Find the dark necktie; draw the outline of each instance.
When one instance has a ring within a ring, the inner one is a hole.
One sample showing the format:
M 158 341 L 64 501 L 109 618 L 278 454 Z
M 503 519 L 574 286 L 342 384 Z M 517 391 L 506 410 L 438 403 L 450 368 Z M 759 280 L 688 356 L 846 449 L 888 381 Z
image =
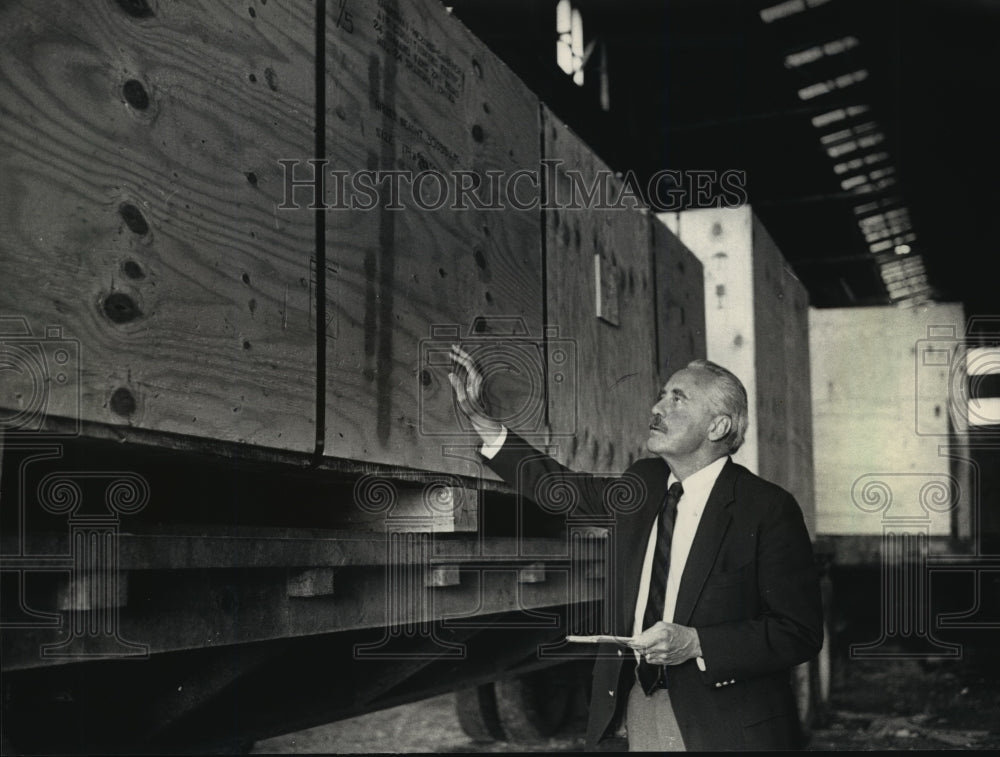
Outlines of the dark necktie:
M 643 631 L 663 620 L 668 570 L 669 570 L 671 545 L 678 501 L 683 494 L 683 488 L 680 482 L 676 482 L 669 487 L 664 507 L 658 522 L 656 545 L 650 580 L 649 591 L 643 622 Z M 651 664 L 641 657 L 636 674 L 647 695 L 661 687 L 666 688 L 666 677 L 665 666 Z

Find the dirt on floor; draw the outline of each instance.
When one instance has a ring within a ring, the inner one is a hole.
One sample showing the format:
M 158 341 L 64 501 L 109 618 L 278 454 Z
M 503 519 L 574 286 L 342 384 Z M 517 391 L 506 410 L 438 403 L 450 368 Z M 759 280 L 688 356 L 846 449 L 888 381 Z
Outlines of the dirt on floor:
M 812 728 L 808 751 L 933 750 L 951 749 L 974 750 L 1000 749 L 1000 664 L 974 660 L 855 660 L 841 659 L 834 662 L 829 705 L 824 716 Z M 476 743 L 463 733 L 456 719 L 452 694 L 443 696 L 259 742 L 252 753 L 337 753 L 486 752 L 582 752 L 584 713 L 578 713 L 561 733 L 542 742 L 514 743 L 503 741 Z
M 814 751 L 947 749 L 1000 749 L 1000 665 L 983 659 L 937 660 L 900 659 L 896 660 L 842 660 L 834 665 L 835 674 L 827 719 L 812 731 L 809 749 Z

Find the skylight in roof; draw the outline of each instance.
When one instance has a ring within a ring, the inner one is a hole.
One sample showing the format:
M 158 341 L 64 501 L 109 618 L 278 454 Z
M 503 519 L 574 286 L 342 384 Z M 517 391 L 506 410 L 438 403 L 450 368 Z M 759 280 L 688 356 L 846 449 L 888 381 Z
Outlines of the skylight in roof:
M 834 169 L 835 173 L 839 175 L 857 170 L 864 167 L 865 161 L 860 158 L 855 158 L 848 161 L 835 164 Z
M 822 45 L 816 45 L 800 51 L 786 55 L 784 63 L 787 68 L 797 68 L 827 57 L 843 53 L 859 44 L 857 39 L 851 35 Z
M 865 242 L 876 242 L 881 239 L 895 239 L 899 242 L 912 242 L 914 239 L 904 239 L 901 232 L 904 230 L 901 228 L 884 224 L 874 224 L 870 226 L 861 226 L 861 232 L 865 238 Z
M 885 238 L 897 237 L 900 242 L 907 242 L 914 241 L 915 237 L 912 233 L 907 234 L 910 228 L 908 220 L 899 222 L 887 220 L 882 214 L 863 219 L 859 222 L 859 226 L 867 242 L 873 242 Z
M 821 143 L 827 145 L 842 141 L 853 136 L 853 130 L 849 129 L 843 129 L 821 136 Z
M 838 89 L 843 89 L 853 84 L 861 82 L 868 78 L 868 73 L 867 69 L 861 69 L 839 76 L 834 80 Z
M 830 56 L 842 53 L 859 45 L 859 41 L 851 35 L 843 38 L 826 43 L 822 46 L 824 55 Z
M 922 266 L 912 268 L 905 270 L 901 269 L 887 270 L 888 266 L 884 266 L 882 270 L 882 278 L 887 285 L 895 286 L 899 286 L 905 283 L 911 283 L 923 277 L 924 273 Z M 907 259 L 919 263 L 918 259 L 912 257 Z
M 837 158 L 850 153 L 858 149 L 858 141 L 853 140 L 829 147 L 825 150 L 830 158 Z
M 870 132 L 881 134 L 881 132 L 876 131 L 880 127 L 875 121 L 870 121 L 865 123 L 831 132 L 820 137 L 821 143 L 825 146 L 831 145 L 845 140 L 852 137 L 861 137 Z
M 883 276 L 899 273 L 911 274 L 922 273 L 924 269 L 922 260 L 916 256 L 892 260 L 882 265 L 881 269 Z
M 868 176 L 861 174 L 848 178 L 841 182 L 841 187 L 845 192 L 865 184 L 868 182 Z
M 897 184 L 896 170 L 886 149 L 874 150 L 887 139 L 880 124 L 869 116 L 870 108 L 866 103 L 829 108 L 811 117 L 812 126 L 820 131 L 820 145 L 833 161 L 833 168 L 842 190 L 856 195 L 882 194 L 878 199 L 854 205 L 853 211 L 869 251 L 881 261 L 880 272 L 891 302 L 924 301 L 930 290 L 921 258 L 912 251 L 916 238 L 912 231 L 908 212 L 898 194 L 889 194 Z M 848 35 L 822 44 L 814 45 L 786 54 L 783 64 L 790 69 L 800 69 L 821 60 L 846 53 L 861 44 L 856 37 Z M 817 81 L 799 88 L 797 94 L 800 100 L 807 101 L 849 88 L 868 79 L 869 71 L 864 67 L 837 76 Z M 760 11 L 762 21 L 769 23 L 794 15 L 829 0 L 789 0 Z M 853 123 L 866 115 L 867 121 Z
M 922 263 L 918 257 L 911 256 L 882 266 L 880 271 L 883 282 L 890 296 L 894 299 L 928 289 L 928 284 Z M 902 268 L 894 263 L 907 263 L 910 267 Z
M 868 71 L 865 69 L 861 69 L 839 76 L 834 79 L 816 83 L 798 90 L 798 97 L 803 100 L 809 100 L 822 95 L 840 89 L 844 89 L 852 85 L 863 81 L 868 78 Z
M 884 134 L 881 132 L 874 132 L 874 133 L 866 135 L 858 139 L 858 143 L 862 148 L 867 149 L 875 146 L 884 141 Z
M 806 7 L 804 0 L 786 0 L 786 1 L 760 11 L 760 17 L 766 23 L 771 23 L 775 21 L 804 11 Z
M 847 113 L 845 109 L 837 109 L 814 117 L 810 120 L 815 128 L 822 128 L 836 122 L 843 120 L 847 118 Z
M 836 85 L 831 81 L 817 83 L 801 89 L 797 92 L 801 100 L 808 100 L 833 91 Z
M 811 48 L 787 55 L 784 62 L 786 67 L 791 68 L 796 68 L 818 60 L 825 56 L 821 46 L 813 46 Z

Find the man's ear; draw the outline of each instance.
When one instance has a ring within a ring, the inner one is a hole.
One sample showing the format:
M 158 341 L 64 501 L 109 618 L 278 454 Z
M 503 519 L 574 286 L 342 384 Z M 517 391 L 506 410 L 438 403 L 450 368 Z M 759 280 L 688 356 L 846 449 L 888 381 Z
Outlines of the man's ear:
M 709 427 L 708 436 L 709 440 L 713 442 L 717 442 L 725 438 L 730 432 L 732 428 L 732 419 L 727 415 L 720 415 L 715 417 Z

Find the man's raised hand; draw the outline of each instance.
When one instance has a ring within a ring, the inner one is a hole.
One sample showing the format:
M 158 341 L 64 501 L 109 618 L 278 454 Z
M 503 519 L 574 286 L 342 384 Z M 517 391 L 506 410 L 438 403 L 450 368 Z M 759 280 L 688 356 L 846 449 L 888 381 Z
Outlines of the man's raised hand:
M 483 384 L 483 377 L 471 356 L 457 345 L 452 344 L 450 349 L 454 370 L 447 375 L 453 388 L 460 410 L 470 421 L 477 432 L 486 444 L 493 443 L 502 433 L 502 425 L 489 417 L 485 410 L 482 400 Z

